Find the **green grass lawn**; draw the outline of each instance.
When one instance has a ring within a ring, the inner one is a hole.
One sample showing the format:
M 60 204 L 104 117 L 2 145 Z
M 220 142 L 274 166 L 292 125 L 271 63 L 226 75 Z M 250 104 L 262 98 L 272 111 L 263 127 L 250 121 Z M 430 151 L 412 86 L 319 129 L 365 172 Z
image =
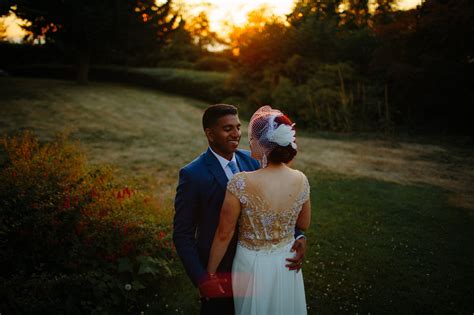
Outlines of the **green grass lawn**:
M 319 313 L 332 314 L 341 311 L 356 313 L 437 313 L 444 314 L 471 311 L 473 306 L 467 298 L 472 295 L 472 241 L 474 234 L 472 230 L 472 214 L 464 210 L 446 206 L 446 194 L 435 188 L 398 185 L 369 179 L 339 178 L 329 174 L 309 172 L 313 190 L 314 224 L 308 235 L 311 248 L 305 269 L 306 288 L 315 294 L 311 296 L 309 305 L 316 308 Z
M 309 247 L 303 271 L 310 314 L 370 313 L 375 314 L 412 314 L 425 313 L 448 314 L 473 314 L 474 304 L 469 300 L 472 296 L 474 255 L 472 243 L 474 234 L 472 210 L 452 206 L 448 202 L 448 193 L 440 188 L 424 185 L 402 185 L 373 179 L 342 175 L 316 168 L 307 156 L 294 165 L 307 174 L 312 188 L 313 215 L 312 226 L 307 233 Z M 205 104 L 188 98 L 116 84 L 93 83 L 85 88 L 66 81 L 10 78 L 0 78 L 0 134 L 13 134 L 23 129 L 31 129 L 43 140 L 49 140 L 55 132 L 69 129 L 72 139 L 78 139 L 93 163 L 108 163 L 141 180 L 142 189 L 150 189 L 163 200 L 167 219 L 171 224 L 172 204 L 178 169 L 207 148 L 200 124 L 201 113 Z M 166 284 L 161 298 L 168 307 L 159 313 L 196 313 L 198 308 L 198 295 L 178 263 L 175 281 Z

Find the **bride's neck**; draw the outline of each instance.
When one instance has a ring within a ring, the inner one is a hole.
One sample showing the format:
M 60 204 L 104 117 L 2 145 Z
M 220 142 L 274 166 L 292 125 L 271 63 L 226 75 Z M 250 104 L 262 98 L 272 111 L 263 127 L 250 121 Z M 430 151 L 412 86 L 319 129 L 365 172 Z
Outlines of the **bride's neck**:
M 279 163 L 275 163 L 269 162 L 265 168 L 268 169 L 275 169 L 284 168 L 286 165 L 285 164 L 281 162 Z

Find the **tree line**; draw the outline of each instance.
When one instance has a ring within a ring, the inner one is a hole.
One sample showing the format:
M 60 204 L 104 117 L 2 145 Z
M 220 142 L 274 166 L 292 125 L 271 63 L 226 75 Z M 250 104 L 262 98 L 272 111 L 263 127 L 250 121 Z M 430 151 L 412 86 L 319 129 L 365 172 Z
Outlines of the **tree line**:
M 187 18 L 168 0 L 159 5 L 153 0 L 128 1 L 124 0 L 47 0 L 43 1 L 7 0 L 0 3 L 0 14 L 11 12 L 32 23 L 26 28 L 30 33 L 30 41 L 39 39 L 52 51 L 66 63 L 75 62 L 78 66 L 78 82 L 86 82 L 90 64 L 113 64 L 144 67 L 169 66 L 233 72 L 223 88 L 225 92 L 219 101 L 237 104 L 244 113 L 250 113 L 261 105 L 268 104 L 281 108 L 296 119 L 299 126 L 307 129 L 341 131 L 384 131 L 411 130 L 470 134 L 468 110 L 473 102 L 473 92 L 468 82 L 473 72 L 474 55 L 472 45 L 474 16 L 474 2 L 467 0 L 425 0 L 416 8 L 406 11 L 397 10 L 396 0 L 298 0 L 290 14 L 284 19 L 271 16 L 262 9 L 250 13 L 245 27 L 234 27 L 227 38 L 222 38 L 210 31 L 208 19 L 204 11 L 193 18 Z M 228 48 L 220 52 L 209 52 L 208 47 L 216 43 L 223 44 Z
M 250 21 L 246 28 L 234 31 L 231 43 L 238 52 L 239 71 L 234 76 L 234 84 L 238 86 L 240 101 L 248 105 L 250 110 L 262 104 L 273 104 L 298 118 L 301 126 L 312 129 L 347 131 L 381 130 L 391 132 L 402 129 L 424 131 L 469 133 L 468 109 L 473 105 L 473 90 L 468 82 L 473 73 L 473 55 L 472 42 L 474 26 L 474 1 L 427 0 L 414 9 L 406 11 L 396 10 L 396 1 L 386 0 L 377 0 L 372 8 L 368 0 L 299 0 L 286 21 L 272 20 L 262 24 L 257 17 Z

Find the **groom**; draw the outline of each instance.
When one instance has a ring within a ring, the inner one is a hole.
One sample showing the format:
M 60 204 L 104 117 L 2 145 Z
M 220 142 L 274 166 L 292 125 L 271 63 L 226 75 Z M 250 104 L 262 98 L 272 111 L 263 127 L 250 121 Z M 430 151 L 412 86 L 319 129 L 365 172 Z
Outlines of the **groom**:
M 241 137 L 240 124 L 236 107 L 225 104 L 218 104 L 207 107 L 202 118 L 203 128 L 209 144 L 209 148 L 192 162 L 181 169 L 179 175 L 179 182 L 175 199 L 175 209 L 173 239 L 175 246 L 187 273 L 194 285 L 199 288 L 201 299 L 201 314 L 233 314 L 234 310 L 230 274 L 237 244 L 236 233 L 218 269 L 220 275 L 219 279 L 209 278 L 206 269 L 213 240 L 219 221 L 221 207 L 223 202 L 228 181 L 235 173 L 243 171 L 253 171 L 259 169 L 259 162 L 250 157 L 250 152 L 237 149 Z M 295 258 L 289 260 L 288 269 L 300 269 L 306 246 L 306 239 L 297 232 L 298 238 L 293 247 L 296 252 Z

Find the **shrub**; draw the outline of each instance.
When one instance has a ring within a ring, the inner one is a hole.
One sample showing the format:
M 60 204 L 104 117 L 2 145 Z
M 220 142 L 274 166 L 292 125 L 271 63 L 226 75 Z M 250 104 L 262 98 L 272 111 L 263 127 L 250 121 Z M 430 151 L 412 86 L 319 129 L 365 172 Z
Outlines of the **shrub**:
M 358 76 L 354 68 L 349 63 L 311 65 L 311 75 L 305 78 L 297 76 L 300 59 L 295 57 L 292 62 L 285 65 L 285 75 L 281 75 L 276 86 L 272 91 L 273 104 L 287 112 L 291 117 L 293 116 L 300 127 L 311 129 L 327 130 L 348 132 L 353 131 L 362 131 L 366 129 L 375 129 L 376 125 L 385 126 L 382 122 L 387 121 L 389 116 L 388 109 L 382 109 L 375 101 L 379 93 L 374 85 L 367 82 Z
M 203 57 L 197 61 L 194 67 L 195 70 L 208 71 L 226 72 L 230 70 L 232 66 L 231 62 L 227 59 L 220 57 Z
M 0 233 L 2 241 L 0 245 L 0 261 L 2 266 L 0 291 L 2 295 L 0 311 L 7 313 L 38 313 L 47 312 L 88 313 L 101 312 L 120 313 L 137 312 L 145 309 L 147 305 L 158 303 L 157 295 L 163 282 L 173 274 L 168 266 L 174 259 L 169 228 L 160 222 L 159 215 L 160 204 L 146 193 L 125 185 L 113 169 L 103 166 L 91 168 L 77 144 L 71 142 L 63 135 L 48 143 L 41 143 L 28 131 L 19 136 L 5 137 L 0 142 Z

